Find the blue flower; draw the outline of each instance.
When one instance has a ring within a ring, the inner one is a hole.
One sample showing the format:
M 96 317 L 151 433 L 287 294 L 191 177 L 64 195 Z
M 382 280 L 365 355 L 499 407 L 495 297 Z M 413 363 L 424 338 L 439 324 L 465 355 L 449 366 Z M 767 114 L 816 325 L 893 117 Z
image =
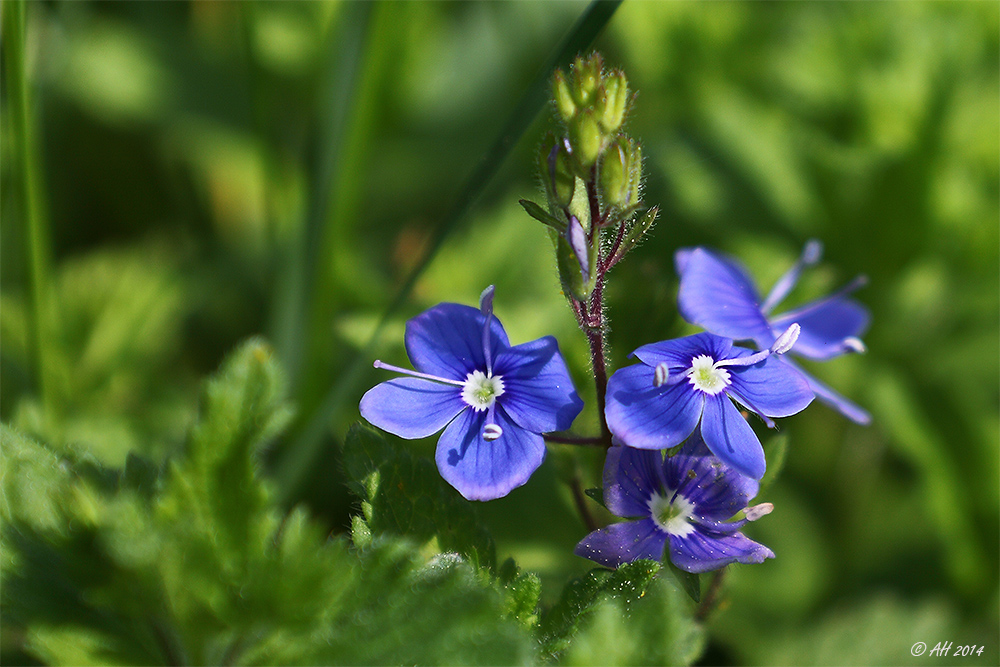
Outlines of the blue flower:
M 791 352 L 812 360 L 826 360 L 848 352 L 862 352 L 866 349 L 859 338 L 869 325 L 869 311 L 846 295 L 865 284 L 866 278 L 859 277 L 834 294 L 778 316 L 770 315 L 771 311 L 794 287 L 803 269 L 819 261 L 823 247 L 816 241 L 809 241 L 797 262 L 776 284 L 763 302 L 746 270 L 737 262 L 704 248 L 682 249 L 676 253 L 675 262 L 680 278 L 678 301 L 679 311 L 686 320 L 718 335 L 738 340 L 753 340 L 761 349 L 770 346 L 781 332 L 794 322 L 800 325 L 801 333 Z M 856 423 L 867 424 L 872 420 L 870 414 L 807 374 L 803 373 L 817 397 Z
M 612 568 L 639 559 L 662 560 L 665 548 L 669 542 L 669 557 L 676 566 L 686 571 L 696 573 L 717 569 L 734 562 L 759 563 L 775 556 L 771 550 L 738 532 L 746 523 L 770 512 L 773 506 L 767 503 L 747 509 L 748 502 L 758 493 L 758 483 L 736 472 L 714 457 L 695 455 L 693 447 L 685 446 L 680 453 L 664 460 L 661 452 L 614 446 L 608 452 L 604 469 L 604 498 L 607 508 L 615 515 L 636 520 L 617 523 L 591 533 L 577 544 L 574 553 Z M 742 511 L 746 518 L 730 521 L 732 517 Z M 691 440 L 697 444 L 697 435 Z
M 500 498 L 524 483 L 541 464 L 546 452 L 542 433 L 568 429 L 584 405 L 576 393 L 555 339 L 550 336 L 512 347 L 500 322 L 492 315 L 493 286 L 483 292 L 480 309 L 452 303 L 443 303 L 407 321 L 405 340 L 408 355 L 417 371 L 411 371 L 376 361 L 374 366 L 409 375 L 378 384 L 363 396 L 359 411 L 372 424 L 405 439 L 424 438 L 444 429 L 436 448 L 436 463 L 443 477 L 470 501 Z
M 756 352 L 733 345 L 732 340 L 707 333 L 642 346 L 631 354 L 643 362 L 617 370 L 609 380 L 605 415 L 611 432 L 630 446 L 645 449 L 666 449 L 683 443 L 701 422 L 701 434 L 711 452 L 729 466 L 754 479 L 761 479 L 765 469 L 763 449 L 755 433 L 733 404 L 730 398 L 761 417 L 769 427 L 775 426 L 770 417 L 783 417 L 799 412 L 811 402 L 813 395 L 805 378 L 789 365 L 775 358 L 794 343 L 797 327 L 793 325 L 767 350 Z

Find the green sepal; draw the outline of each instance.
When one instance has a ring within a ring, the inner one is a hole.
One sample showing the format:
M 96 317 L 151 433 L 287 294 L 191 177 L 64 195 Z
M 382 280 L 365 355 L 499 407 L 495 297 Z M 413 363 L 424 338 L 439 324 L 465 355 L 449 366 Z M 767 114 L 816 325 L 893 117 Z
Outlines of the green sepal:
M 602 506 L 606 508 L 604 500 L 604 496 L 603 489 L 598 487 L 584 489 L 584 492 L 587 496 L 594 500 Z
M 552 87 L 552 92 L 556 107 L 559 114 L 565 122 L 569 122 L 575 114 L 577 109 L 569 83 L 561 70 L 556 70 L 553 76 Z
M 599 182 L 603 201 L 610 206 L 623 207 L 627 202 L 631 190 L 629 178 L 630 165 L 627 150 L 627 144 L 620 140 L 615 142 L 604 152 L 601 161 Z
M 569 139 L 575 161 L 581 175 L 588 176 L 590 170 L 602 152 L 604 144 L 604 138 L 593 110 L 585 109 L 577 114 L 569 124 Z
M 520 198 L 519 202 L 525 210 L 530 216 L 554 229 L 561 234 L 565 232 L 567 224 L 566 220 L 561 220 L 545 211 L 542 207 L 532 201 Z
M 628 97 L 628 84 L 624 73 L 619 71 L 604 78 L 599 99 L 601 106 L 600 123 L 604 132 L 609 135 L 615 133 L 623 124 L 627 107 Z
M 593 107 L 595 100 L 603 66 L 603 61 L 599 54 L 595 53 L 585 60 L 579 57 L 575 61 L 572 68 L 572 93 L 577 106 L 583 108 Z
M 664 560 L 668 563 L 670 572 L 673 577 L 692 600 L 696 603 L 700 602 L 701 596 L 700 578 L 698 574 L 688 572 L 677 567 L 670 559 L 668 554 L 666 554 Z
M 588 248 L 589 275 L 585 279 L 582 266 L 572 247 L 564 234 L 555 235 L 557 265 L 562 288 L 565 294 L 579 301 L 583 301 L 588 298 L 596 283 L 596 254 L 592 248 Z

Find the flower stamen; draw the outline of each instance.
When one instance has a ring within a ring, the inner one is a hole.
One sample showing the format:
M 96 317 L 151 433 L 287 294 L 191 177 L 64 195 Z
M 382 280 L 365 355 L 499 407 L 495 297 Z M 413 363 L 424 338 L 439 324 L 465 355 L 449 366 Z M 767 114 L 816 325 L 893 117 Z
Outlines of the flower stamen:
M 686 374 L 693 387 L 710 395 L 715 395 L 724 391 L 731 381 L 729 372 L 721 367 L 721 362 L 715 362 L 710 355 L 700 355 L 693 358 L 691 367 Z
M 469 373 L 465 381 L 462 385 L 462 399 L 477 412 L 489 409 L 494 405 L 496 398 L 505 393 L 504 383 L 501 376 L 490 376 L 478 370 Z
M 682 538 L 696 530 L 689 520 L 693 514 L 694 506 L 688 499 L 681 495 L 668 491 L 664 496 L 654 492 L 647 503 L 654 523 L 663 531 Z

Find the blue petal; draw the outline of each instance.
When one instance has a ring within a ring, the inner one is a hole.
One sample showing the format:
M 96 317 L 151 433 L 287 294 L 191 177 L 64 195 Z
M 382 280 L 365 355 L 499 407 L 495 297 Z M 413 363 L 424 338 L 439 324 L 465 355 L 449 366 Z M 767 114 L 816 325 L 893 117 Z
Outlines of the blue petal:
M 591 533 L 581 540 L 574 550 L 575 554 L 592 560 L 607 567 L 616 568 L 623 564 L 641 559 L 662 560 L 667 534 L 658 528 L 652 520 L 648 518 L 636 521 L 616 523 Z
M 702 355 L 708 355 L 717 360 L 729 357 L 733 340 L 708 333 L 701 333 L 693 335 L 640 346 L 631 354 L 646 364 L 653 367 L 665 362 L 670 366 L 671 370 L 690 369 L 692 358 Z
M 637 364 L 617 370 L 609 380 L 607 392 L 606 419 L 610 429 L 625 445 L 646 449 L 662 449 L 672 447 L 684 441 L 695 428 L 701 415 L 704 402 L 704 393 L 695 390 L 686 380 L 670 386 L 654 387 L 654 370 L 645 364 Z
M 843 342 L 845 338 L 861 336 L 867 328 L 870 320 L 868 310 L 852 299 L 838 298 L 819 304 L 813 303 L 781 315 L 773 320 L 771 324 L 773 331 L 779 334 L 793 323 L 798 323 L 801 328 L 800 335 L 792 349 L 793 353 L 815 360 L 826 360 L 853 350 L 845 349 Z
M 697 518 L 712 521 L 725 521 L 747 507 L 748 503 L 758 493 L 759 485 L 757 481 L 739 473 L 712 456 L 689 456 L 678 454 L 666 460 L 666 479 L 668 488 L 675 490 L 694 505 L 694 513 Z M 739 524 L 730 524 L 733 532 L 738 528 Z
M 487 411 L 466 410 L 447 427 L 438 442 L 435 457 L 440 474 L 468 500 L 491 500 L 505 496 L 513 489 L 524 484 L 545 459 L 546 450 L 542 437 L 521 428 L 509 419 L 500 408 L 495 411 L 495 420 L 502 430 L 502 435 L 497 440 L 487 441 L 481 436 L 486 423 Z
M 771 417 L 784 417 L 801 412 L 813 399 L 813 392 L 804 376 L 794 368 L 776 356 L 772 355 L 759 364 L 743 367 L 729 367 L 731 374 L 731 385 L 728 390 L 734 398 L 752 410 Z
M 870 414 L 862 408 L 839 394 L 831 388 L 817 380 L 791 361 L 785 358 L 783 362 L 799 371 L 809 384 L 816 397 L 822 402 L 836 410 L 849 419 L 861 425 L 867 425 L 871 423 L 872 418 Z
M 460 412 L 469 406 L 461 399 L 461 388 L 416 378 L 402 377 L 380 383 L 365 393 L 360 402 L 360 411 L 363 417 L 373 425 L 402 438 L 413 439 L 426 437 L 442 429 Z
M 468 306 L 450 303 L 442 303 L 409 320 L 406 325 L 405 343 L 408 355 L 415 368 L 421 372 L 449 379 L 464 381 L 469 373 L 475 370 L 486 371 L 486 361 L 482 342 L 485 317 L 478 309 Z M 491 321 L 491 348 L 493 359 L 510 346 L 508 338 L 498 319 L 493 317 Z
M 754 340 L 762 347 L 769 347 L 775 338 L 760 308 L 760 298 L 750 278 L 741 266 L 703 248 L 696 248 L 685 252 L 676 262 L 680 270 L 680 283 L 678 295 L 678 309 L 686 320 L 698 325 L 715 334 L 738 340 Z
M 512 420 L 527 430 L 537 433 L 544 433 L 568 429 L 583 407 L 583 402 L 576 392 L 555 338 L 547 336 L 540 339 L 510 348 L 499 355 L 494 362 L 494 374 L 502 376 L 505 392 L 498 400 Z
M 766 466 L 762 446 L 752 429 L 726 395 L 724 393 L 706 398 L 701 429 L 704 440 L 709 449 L 724 463 L 734 468 L 739 472 L 752 478 L 758 480 L 763 476 Z
M 663 456 L 661 451 L 642 450 L 623 446 L 614 446 L 608 450 L 603 473 L 604 499 L 606 507 L 614 514 L 620 517 L 648 517 L 650 513 L 648 502 L 652 494 L 664 488 L 665 484 L 663 473 Z
M 733 562 L 749 563 L 761 563 L 767 558 L 775 558 L 774 553 L 767 547 L 751 540 L 741 533 L 726 535 L 713 535 L 704 533 L 697 529 L 683 537 L 670 534 L 670 558 L 677 567 L 692 573 L 699 573 L 721 568 Z

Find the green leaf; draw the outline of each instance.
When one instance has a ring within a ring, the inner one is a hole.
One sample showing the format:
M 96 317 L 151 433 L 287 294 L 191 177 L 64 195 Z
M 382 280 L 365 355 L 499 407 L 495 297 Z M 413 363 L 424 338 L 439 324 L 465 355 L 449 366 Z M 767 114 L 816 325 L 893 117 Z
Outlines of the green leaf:
M 434 463 L 428 459 L 415 457 L 405 450 L 386 441 L 381 434 L 359 423 L 351 427 L 344 442 L 344 460 L 350 488 L 371 508 L 364 508 L 367 523 L 373 535 L 393 534 L 407 536 L 423 544 L 436 537 L 441 550 L 461 553 L 477 566 L 494 569 L 496 557 L 494 541 L 479 520 L 475 508 L 442 479 Z
M 560 659 L 562 665 L 690 665 L 702 655 L 704 644 L 704 631 L 693 619 L 691 606 L 685 595 L 668 579 L 659 576 L 643 588 L 643 595 L 631 600 L 614 597 L 601 599 L 586 616 L 581 627 Z
M 565 231 L 567 224 L 564 220 L 562 221 L 547 212 L 534 202 L 524 199 L 520 199 L 519 202 L 528 214 L 537 220 L 551 227 L 561 234 Z
M 700 578 L 698 574 L 688 572 L 680 569 L 668 558 L 669 571 L 682 588 L 695 603 L 700 602 L 701 597 Z
M 584 492 L 587 496 L 594 500 L 602 506 L 606 508 L 604 500 L 604 493 L 602 488 L 598 487 L 584 489 Z
M 615 571 L 599 568 L 593 569 L 582 578 L 573 580 L 565 587 L 559 600 L 543 617 L 539 626 L 539 633 L 543 655 L 556 656 L 566 649 L 583 621 L 599 602 L 608 598 L 614 598 L 622 604 L 625 611 L 644 594 L 646 588 L 660 569 L 660 564 L 654 561 L 640 560 L 623 565 Z
M 622 243 L 617 251 L 612 263 L 616 263 L 622 259 L 626 254 L 636 247 L 645 235 L 651 228 L 656 219 L 659 211 L 658 207 L 654 206 L 646 211 L 639 219 L 633 222 L 626 233 Z
M 538 620 L 537 610 L 541 589 L 541 582 L 539 577 L 531 572 L 521 572 L 512 558 L 508 558 L 500 568 L 497 579 L 500 583 L 505 602 L 505 616 L 516 619 L 522 626 L 534 627 Z
M 284 375 L 273 358 L 271 348 L 260 339 L 250 339 L 231 354 L 218 374 L 207 382 L 204 388 L 200 418 L 191 431 L 186 458 L 174 464 L 165 490 L 166 502 L 178 520 L 188 517 L 197 517 L 204 521 L 203 528 L 209 531 L 235 554 L 266 538 L 262 533 L 254 534 L 254 516 L 268 505 L 267 494 L 257 475 L 257 454 L 286 424 L 291 414 L 285 403 Z
M 0 428 L 0 503 L 2 514 L 2 599 L 5 616 L 5 656 L 27 656 L 52 664 L 522 664 L 532 661 L 534 643 L 522 627 L 531 623 L 539 588 L 537 577 L 510 568 L 503 589 L 458 553 L 446 553 L 426 562 L 416 544 L 398 538 L 364 533 L 365 521 L 355 517 L 355 550 L 345 538 L 328 539 L 326 529 L 310 521 L 301 508 L 282 516 L 263 480 L 254 473 L 255 450 L 273 434 L 283 409 L 280 376 L 262 345 L 254 341 L 237 351 L 208 385 L 202 419 L 194 429 L 188 450 L 172 464 L 160 484 L 154 468 L 133 457 L 117 475 L 86 460 L 56 452 L 5 427 Z M 367 480 L 375 495 L 370 517 L 380 522 L 382 482 L 397 483 L 398 459 L 381 474 L 370 474 Z M 373 437 L 366 452 L 378 455 L 379 441 Z

